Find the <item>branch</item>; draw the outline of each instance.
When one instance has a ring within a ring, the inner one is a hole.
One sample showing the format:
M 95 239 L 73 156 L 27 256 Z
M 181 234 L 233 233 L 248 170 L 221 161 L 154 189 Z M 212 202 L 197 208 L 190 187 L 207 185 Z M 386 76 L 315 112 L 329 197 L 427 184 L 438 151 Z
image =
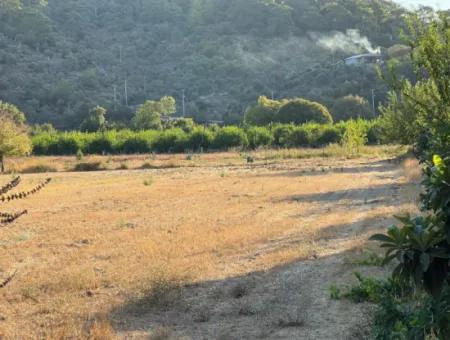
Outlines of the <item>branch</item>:
M 3 195 L 0 197 L 0 201 L 3 202 L 7 201 L 8 202 L 10 201 L 23 199 L 29 196 L 37 193 L 45 187 L 51 180 L 51 178 L 47 178 L 46 180 L 35 187 L 31 190 L 26 192 L 22 192 L 8 195 Z
M 3 288 L 7 286 L 13 279 L 16 275 L 17 273 L 17 269 L 13 274 L 8 277 L 1 282 L 0 283 L 0 288 Z
M 8 183 L 4 186 L 0 188 L 0 195 L 6 194 L 8 192 L 14 188 L 21 182 L 21 178 L 20 177 L 16 177 L 16 178 L 12 180 L 12 181 Z
M 9 224 L 13 222 L 22 216 L 28 213 L 28 211 L 26 210 L 20 212 L 12 214 L 8 213 L 0 213 L 0 224 Z

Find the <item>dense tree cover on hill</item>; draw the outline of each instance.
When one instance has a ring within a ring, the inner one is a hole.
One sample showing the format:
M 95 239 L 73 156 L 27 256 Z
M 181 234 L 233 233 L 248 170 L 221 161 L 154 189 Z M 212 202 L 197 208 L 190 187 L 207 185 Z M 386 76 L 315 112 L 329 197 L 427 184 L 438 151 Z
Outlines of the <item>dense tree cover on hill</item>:
M 386 87 L 377 78 L 372 65 L 350 67 L 338 62 L 347 56 L 380 46 L 388 48 L 399 43 L 398 36 L 402 22 L 403 10 L 389 1 L 335 0 L 228 0 L 47 0 L 0 0 L 0 99 L 17 105 L 26 113 L 31 123 L 50 122 L 61 128 L 78 128 L 94 106 L 99 105 L 107 109 L 110 121 L 129 121 L 139 104 L 166 96 L 173 96 L 177 102 L 177 113 L 181 114 L 183 89 L 186 97 L 185 113 L 198 119 L 224 119 L 235 123 L 247 108 L 262 94 L 279 98 L 306 98 L 332 107 L 335 99 L 351 95 L 358 95 L 367 99 L 371 98 L 371 89 L 376 88 L 377 100 L 383 101 Z

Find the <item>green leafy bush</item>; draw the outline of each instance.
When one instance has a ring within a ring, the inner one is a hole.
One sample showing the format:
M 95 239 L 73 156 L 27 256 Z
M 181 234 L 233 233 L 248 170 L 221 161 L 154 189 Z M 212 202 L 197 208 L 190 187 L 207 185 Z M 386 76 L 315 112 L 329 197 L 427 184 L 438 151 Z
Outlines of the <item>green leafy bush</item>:
M 120 151 L 121 153 L 130 154 L 134 154 L 147 153 L 151 151 L 151 143 L 147 137 L 145 136 L 137 134 L 138 135 L 133 135 L 126 139 L 121 144 Z
M 182 129 L 178 128 L 171 128 L 173 129 L 166 130 L 160 133 L 156 139 L 154 143 L 154 147 L 157 152 L 184 152 L 188 141 L 188 136 Z
M 301 126 L 296 126 L 298 127 L 293 128 L 286 137 L 284 141 L 284 146 L 289 147 L 303 147 L 310 146 L 311 136 L 310 131 L 307 129 Z
M 253 149 L 260 147 L 266 147 L 272 145 L 274 139 L 273 135 L 269 129 L 265 127 L 251 127 L 246 130 L 249 147 Z
M 288 123 L 301 124 L 311 122 L 326 124 L 334 122 L 333 121 L 332 117 L 327 108 L 323 105 L 315 102 L 300 98 L 289 101 L 284 104 L 279 110 L 276 116 L 278 122 L 283 123 Z
M 115 152 L 115 148 L 116 136 L 115 131 L 110 131 L 106 133 L 99 132 L 93 135 L 92 134 L 93 138 L 89 139 L 86 143 L 84 148 L 84 152 L 88 154 L 110 154 Z
M 342 144 L 347 150 L 348 154 L 359 154 L 361 147 L 367 143 L 367 130 L 364 125 L 364 121 L 360 120 L 351 120 L 347 122 L 345 132 L 342 139 Z
M 209 149 L 213 141 L 214 136 L 212 132 L 208 129 L 200 127 L 197 127 L 189 134 L 187 142 L 187 148 L 193 150 L 205 150 L 205 151 Z
M 338 128 L 331 126 L 325 125 L 327 126 L 325 126 L 319 130 L 319 134 L 317 135 L 315 140 L 313 144 L 316 146 L 325 146 L 331 144 L 335 144 L 340 142 L 342 138 L 342 136 Z
M 248 141 L 247 136 L 243 130 L 238 127 L 234 126 L 229 126 L 220 129 L 215 135 L 213 142 L 213 147 L 216 149 L 224 150 L 235 147 L 248 147 Z
M 283 124 L 278 124 L 272 127 L 272 131 L 274 138 L 274 145 L 279 146 L 286 146 L 288 137 L 294 129 L 295 125 L 291 124 L 287 125 Z

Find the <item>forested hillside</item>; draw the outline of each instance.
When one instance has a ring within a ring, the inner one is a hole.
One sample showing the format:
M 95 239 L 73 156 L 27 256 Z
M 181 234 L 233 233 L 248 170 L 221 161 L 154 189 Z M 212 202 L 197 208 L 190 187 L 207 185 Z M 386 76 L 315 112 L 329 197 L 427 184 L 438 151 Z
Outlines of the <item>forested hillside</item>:
M 384 85 L 378 81 L 372 65 L 356 67 L 343 65 L 343 58 L 359 53 L 370 52 L 380 47 L 387 48 L 397 44 L 404 10 L 389 1 L 337 0 L 128 0 L 0 0 L 0 99 L 18 105 L 33 123 L 50 122 L 61 128 L 77 127 L 94 105 L 102 105 L 108 109 L 108 120 L 128 120 L 135 108 L 146 100 L 169 95 L 177 99 L 178 115 L 182 112 L 182 96 L 184 90 L 186 101 L 186 114 L 200 119 L 234 119 L 261 95 L 278 98 L 302 97 L 318 101 L 331 106 L 336 99 L 352 94 L 370 99 L 372 89 L 376 90 L 377 100 L 383 100 L 385 93 Z

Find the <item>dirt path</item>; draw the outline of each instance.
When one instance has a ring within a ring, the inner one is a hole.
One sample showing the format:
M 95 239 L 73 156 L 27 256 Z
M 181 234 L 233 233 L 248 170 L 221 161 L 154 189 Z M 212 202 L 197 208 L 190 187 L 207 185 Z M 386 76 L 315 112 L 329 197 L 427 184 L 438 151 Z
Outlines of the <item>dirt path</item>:
M 417 186 L 406 183 L 403 170 L 391 164 L 382 162 L 369 165 L 355 172 L 354 181 L 361 181 L 361 189 L 353 182 L 332 192 L 325 189 L 312 195 L 294 195 L 287 199 L 304 207 L 305 202 L 315 202 L 313 209 L 300 209 L 295 217 L 307 225 L 329 214 L 331 219 L 337 211 L 352 211 L 351 219 L 342 224 L 331 223 L 327 230 L 322 230 L 312 242 L 315 249 L 306 261 L 295 261 L 290 264 L 223 280 L 202 282 L 193 286 L 183 288 L 174 303 L 164 309 L 142 310 L 131 302 L 115 313 L 116 324 L 123 338 L 178 339 L 321 339 L 362 339 L 367 336 L 371 319 L 370 306 L 363 304 L 358 305 L 344 300 L 336 301 L 329 298 L 329 288 L 331 284 L 344 285 L 354 282 L 354 270 L 373 275 L 384 275 L 380 268 L 367 268 L 354 265 L 351 260 L 358 256 L 369 235 L 388 226 L 392 221 L 390 212 L 372 214 L 381 207 L 400 207 L 409 204 Z M 250 268 L 259 257 L 267 256 L 284 248 L 301 247 L 305 242 L 303 234 L 287 233 L 257 246 L 248 254 L 237 256 L 231 265 L 227 260 L 227 266 Z M 292 170 L 276 169 L 275 175 L 283 174 L 296 178 L 299 173 Z M 278 197 L 272 197 L 273 202 L 278 202 Z M 379 185 L 378 180 L 384 180 L 383 185 Z

